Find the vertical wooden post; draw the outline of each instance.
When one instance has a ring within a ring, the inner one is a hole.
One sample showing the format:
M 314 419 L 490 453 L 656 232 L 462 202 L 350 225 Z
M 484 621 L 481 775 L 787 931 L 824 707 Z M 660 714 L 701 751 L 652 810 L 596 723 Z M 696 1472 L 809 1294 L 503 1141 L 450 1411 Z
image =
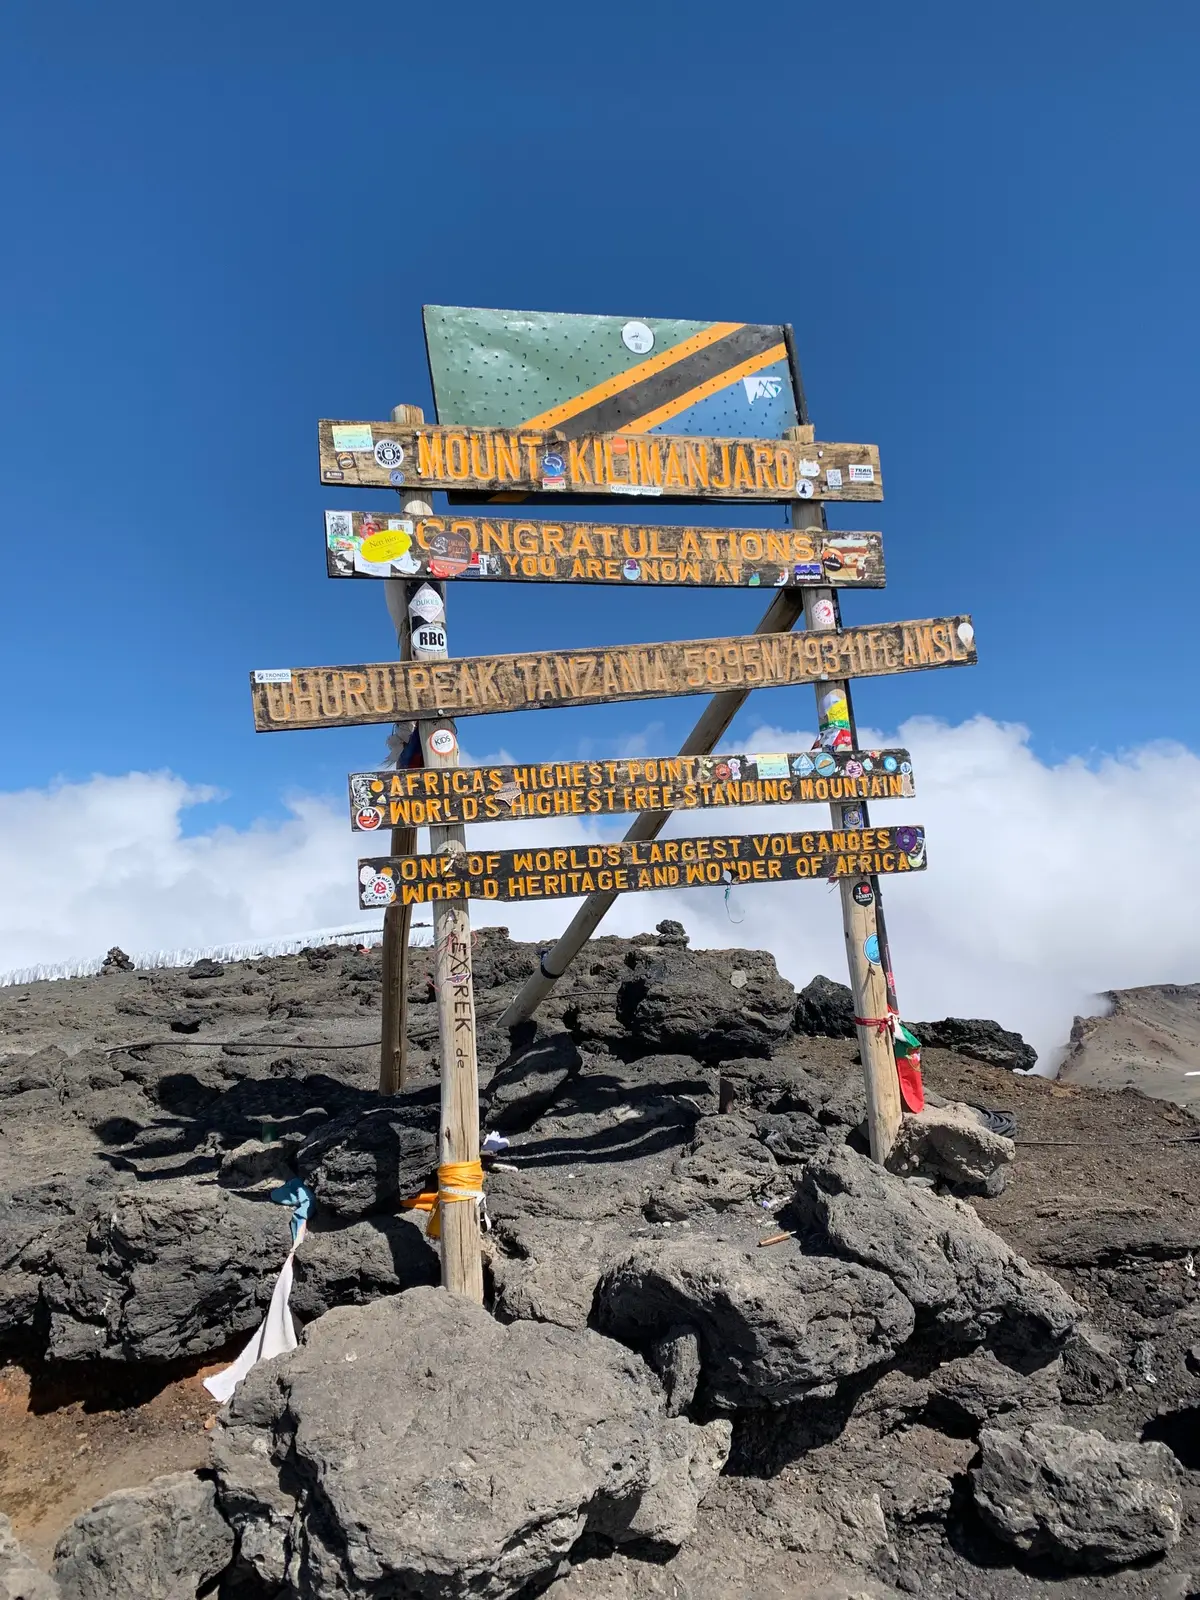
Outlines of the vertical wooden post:
M 878 885 L 874 878 L 839 880 L 846 954 L 856 1018 L 861 1019 L 857 1030 L 867 1098 L 869 1140 L 873 1160 L 884 1162 L 894 1142 L 901 1121 L 902 1107 L 891 1032 L 885 1023 L 889 1013 L 889 994 L 885 970 L 886 960 L 876 916 Z M 842 680 L 824 680 L 815 685 L 820 732 L 843 725 L 853 729 L 849 683 Z M 804 588 L 805 630 L 820 631 L 835 629 L 840 621 L 833 588 Z M 824 508 L 819 502 L 793 502 L 792 526 L 825 528 Z M 830 803 L 832 825 L 839 829 L 847 827 L 846 813 L 857 808 L 866 822 L 866 811 L 862 803 Z M 846 706 L 845 717 L 831 716 L 830 703 L 840 698 Z M 878 960 L 871 960 L 867 952 L 868 940 L 874 940 Z
M 434 971 L 441 1053 L 441 1108 L 437 1164 L 476 1162 L 480 1156 L 477 1053 L 470 920 L 466 901 L 433 901 Z M 479 1206 L 471 1201 L 450 1201 L 440 1207 L 442 1286 L 482 1303 L 483 1288 Z M 383 1067 L 396 1060 L 402 1082 L 410 909 L 396 907 L 385 912 L 385 935 Z M 455 725 L 449 718 L 417 723 L 425 767 L 457 767 L 460 758 Z M 395 619 L 402 658 L 412 658 L 412 630 L 409 603 L 421 587 L 433 588 L 445 606 L 445 585 L 430 581 L 389 580 L 389 609 Z M 431 852 L 465 849 L 465 831 L 462 825 L 429 827 Z M 412 853 L 416 847 L 416 829 L 393 829 L 392 854 Z M 404 515 L 432 516 L 432 506 L 420 496 L 401 493 Z M 413 425 L 424 421 L 422 409 L 411 406 L 394 407 L 392 420 Z M 396 915 L 391 967 L 387 964 L 387 919 Z M 388 1014 L 390 984 L 394 997 Z
M 408 950 L 411 933 L 412 905 L 392 906 L 385 910 L 381 958 L 382 976 L 381 1041 L 379 1093 L 393 1095 L 405 1086 L 407 1078 L 407 1016 Z M 396 627 L 399 655 L 402 660 L 411 659 L 411 631 L 407 608 L 407 584 L 402 579 L 391 579 L 387 581 L 389 609 Z M 414 854 L 418 842 L 415 828 L 392 828 L 391 833 L 391 855 Z M 432 516 L 432 505 L 421 495 L 400 491 L 402 516 Z M 424 421 L 422 408 L 406 405 L 394 406 L 391 417 L 397 422 L 414 426 Z

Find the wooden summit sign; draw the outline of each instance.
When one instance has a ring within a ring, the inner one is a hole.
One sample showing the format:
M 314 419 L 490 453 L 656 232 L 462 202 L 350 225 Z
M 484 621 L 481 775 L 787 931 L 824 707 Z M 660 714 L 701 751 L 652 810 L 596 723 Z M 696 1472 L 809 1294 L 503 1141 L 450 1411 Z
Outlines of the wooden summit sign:
M 323 482 L 415 492 L 441 489 L 490 494 L 498 492 L 563 492 L 590 497 L 621 494 L 757 501 L 880 501 L 883 497 L 878 448 L 874 445 L 637 434 L 588 433 L 568 440 L 528 428 L 475 428 L 322 420 L 319 424 L 320 471 Z
M 680 696 L 890 674 L 929 667 L 965 665 L 976 661 L 973 625 L 969 615 L 817 632 L 774 634 L 420 662 L 388 662 L 350 666 L 257 670 L 250 675 L 256 730 L 268 731 L 392 722 L 413 717 L 456 716 Z
M 925 869 L 925 830 L 919 826 L 816 830 L 800 833 L 695 837 L 483 853 L 477 851 L 375 858 L 359 862 L 360 906 L 365 909 L 438 900 L 469 898 L 505 901 L 571 898 L 595 892 L 645 890 L 854 877 Z
M 882 587 L 885 583 L 882 537 L 878 532 L 828 532 L 819 528 L 719 528 L 531 520 L 506 517 L 402 517 L 375 512 L 325 511 L 328 574 L 332 577 L 447 579 L 462 578 L 655 585 L 780 587 L 804 585 Z
M 904 798 L 914 795 L 911 757 L 905 749 L 862 751 L 818 749 L 792 753 L 686 756 L 471 767 L 390 769 L 349 775 L 350 818 L 354 831 L 368 833 L 382 828 L 547 818 L 563 816 L 621 815 L 660 810 L 691 811 L 733 806 Z

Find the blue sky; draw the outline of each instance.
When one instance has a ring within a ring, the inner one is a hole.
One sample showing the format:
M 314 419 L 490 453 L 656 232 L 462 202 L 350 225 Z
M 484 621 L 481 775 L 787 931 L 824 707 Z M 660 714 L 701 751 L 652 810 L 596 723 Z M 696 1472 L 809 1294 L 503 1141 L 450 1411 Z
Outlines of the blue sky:
M 867 681 L 855 694 L 860 719 L 886 729 L 913 715 L 1026 722 L 1045 761 L 1173 737 L 1200 748 L 1196 679 L 1197 68 L 1200 21 L 1190 4 L 863 4 L 847 9 L 773 2 L 742 12 L 708 4 L 410 10 L 393 6 L 68 4 L 10 6 L 0 27 L 0 113 L 7 247 L 0 256 L 4 383 L 0 389 L 0 503 L 9 553 L 0 609 L 7 686 L 0 790 L 164 767 L 228 795 L 193 814 L 196 827 L 277 815 L 286 792 L 339 790 L 346 771 L 380 759 L 381 729 L 254 735 L 246 681 L 250 667 L 386 659 L 394 649 L 381 589 L 326 580 L 314 427 L 318 416 L 383 417 L 400 400 L 430 405 L 419 312 L 422 301 L 794 323 L 817 436 L 879 443 L 888 498 L 870 513 L 833 508 L 833 524 L 883 528 L 890 586 L 845 602 L 846 622 L 973 612 L 979 667 Z M 495 586 L 449 590 L 453 653 L 749 631 L 764 606 L 756 595 Z M 494 719 L 470 731 L 472 749 L 539 758 L 613 749 L 634 735 L 654 754 L 675 748 L 701 703 L 681 701 Z M 804 724 L 808 690 L 757 697 L 737 726 Z

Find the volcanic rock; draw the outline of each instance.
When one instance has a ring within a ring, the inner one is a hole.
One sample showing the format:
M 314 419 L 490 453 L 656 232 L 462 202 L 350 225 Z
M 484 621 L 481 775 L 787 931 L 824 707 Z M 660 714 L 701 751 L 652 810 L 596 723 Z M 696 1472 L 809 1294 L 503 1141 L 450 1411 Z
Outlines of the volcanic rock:
M 999 1171 L 1015 1159 L 1015 1146 L 1012 1140 L 988 1130 L 972 1107 L 963 1103 L 933 1104 L 929 1100 L 920 1113 L 904 1116 L 887 1162 L 889 1170 L 904 1175 L 919 1173 L 973 1186 L 983 1186 Z
M 64 1600 L 191 1600 L 228 1567 L 234 1552 L 234 1534 L 217 1509 L 213 1482 L 194 1473 L 178 1473 L 157 1478 L 144 1488 L 116 1491 L 82 1514 L 64 1532 L 56 1545 L 54 1574 Z
M 1035 1066 L 1038 1058 L 1036 1050 L 1025 1042 L 1020 1034 L 1003 1029 L 997 1022 L 984 1019 L 967 1019 L 950 1017 L 937 1022 L 915 1022 L 908 1025 L 924 1046 L 950 1050 L 1007 1070 L 1029 1070 Z
M 56 1583 L 39 1568 L 13 1535 L 11 1522 L 5 1514 L 0 1513 L 0 1600 L 62 1600 L 62 1593 Z
M 1027 1426 L 1021 1433 L 986 1428 L 980 1436 L 981 1461 L 971 1474 L 975 1502 L 983 1518 L 1000 1538 L 1021 1550 L 1047 1556 L 1067 1566 L 1094 1569 L 1122 1566 L 1166 1551 L 1180 1539 L 1183 1504 L 1176 1487 L 1177 1464 L 1171 1451 L 1163 1444 L 1117 1444 L 1094 1431 L 1082 1432 L 1052 1422 Z
M 681 1051 L 709 1063 L 746 1056 L 769 1057 L 791 1029 L 796 998 L 791 984 L 779 976 L 773 958 L 763 951 L 692 951 L 672 945 L 630 948 L 625 960 L 630 976 L 618 987 L 617 1016 L 637 1041 L 642 1055 L 658 1051 Z M 732 981 L 735 973 L 742 975 L 739 984 Z
M 322 1124 L 301 1144 L 296 1156 L 297 1171 L 323 1211 L 342 1218 L 360 1217 L 394 1204 L 398 1199 L 421 1194 L 437 1164 L 437 1113 L 433 1107 L 388 1103 L 361 1113 L 353 1110 Z
M 848 986 L 818 974 L 800 991 L 795 1009 L 794 1024 L 797 1034 L 852 1038 L 856 1033 L 852 992 Z
M 637 1348 L 648 1348 L 682 1327 L 695 1329 L 702 1351 L 701 1393 L 709 1403 L 722 1407 L 782 1405 L 803 1397 L 812 1389 L 886 1361 L 913 1331 L 914 1313 L 909 1301 L 881 1273 L 830 1258 L 805 1256 L 791 1243 L 762 1250 L 701 1234 L 642 1242 L 602 1278 L 596 1300 L 597 1326 Z
M 796 1211 L 813 1247 L 860 1263 L 886 1275 L 913 1302 L 922 1325 L 934 1327 L 942 1334 L 975 1342 L 991 1339 L 1013 1340 L 1027 1348 L 1053 1354 L 1083 1313 L 1056 1281 L 1031 1267 L 983 1224 L 970 1206 L 898 1179 L 846 1146 L 837 1146 L 807 1166 L 795 1198 Z
M 564 1556 L 585 1533 L 610 1541 L 679 1545 L 694 1528 L 697 1503 L 725 1461 L 730 1429 L 719 1421 L 702 1428 L 665 1415 L 661 1387 L 638 1357 L 600 1336 L 527 1321 L 504 1327 L 465 1298 L 420 1288 L 364 1309 L 338 1309 L 308 1327 L 298 1350 L 253 1369 L 218 1422 L 213 1446 L 220 1505 L 240 1537 L 240 1554 L 267 1586 L 284 1583 L 313 1600 L 373 1592 L 501 1600 L 552 1578 Z

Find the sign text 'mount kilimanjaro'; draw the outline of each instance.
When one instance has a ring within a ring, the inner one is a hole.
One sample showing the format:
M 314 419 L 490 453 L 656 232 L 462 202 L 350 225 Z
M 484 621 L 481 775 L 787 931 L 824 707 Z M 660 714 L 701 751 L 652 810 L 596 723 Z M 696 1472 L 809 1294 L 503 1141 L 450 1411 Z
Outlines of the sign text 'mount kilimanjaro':
M 318 425 L 321 481 L 356 486 L 497 493 L 562 492 L 585 496 L 631 495 L 758 501 L 877 501 L 883 499 L 879 453 L 876 445 L 671 435 L 587 433 L 568 440 L 537 429 L 477 428 L 322 420 Z
M 360 905 L 363 909 L 452 898 L 476 898 L 505 901 L 577 897 L 586 894 L 852 877 L 909 872 L 925 868 L 925 831 L 922 826 L 814 830 L 809 832 L 687 838 L 493 852 L 457 851 L 452 853 L 375 858 L 359 862 Z
M 420 662 L 388 662 L 349 666 L 259 670 L 251 674 L 255 727 L 262 731 L 383 723 L 419 716 L 457 716 L 713 693 L 722 690 L 788 686 L 821 680 L 883 675 L 932 667 L 966 665 L 976 660 L 973 624 L 966 615 L 818 632 L 760 635 Z
M 885 586 L 882 540 L 880 533 L 778 528 L 728 528 L 557 521 L 503 517 L 434 516 L 410 518 L 385 513 L 348 511 L 325 511 L 328 574 L 332 577 L 470 579 L 691 586 Z
M 349 775 L 350 820 L 355 831 L 369 833 L 384 828 L 677 810 L 686 811 L 738 806 L 907 798 L 915 793 L 911 759 L 907 749 L 861 751 L 840 748 L 795 752 L 610 759 L 471 767 L 390 769 Z

